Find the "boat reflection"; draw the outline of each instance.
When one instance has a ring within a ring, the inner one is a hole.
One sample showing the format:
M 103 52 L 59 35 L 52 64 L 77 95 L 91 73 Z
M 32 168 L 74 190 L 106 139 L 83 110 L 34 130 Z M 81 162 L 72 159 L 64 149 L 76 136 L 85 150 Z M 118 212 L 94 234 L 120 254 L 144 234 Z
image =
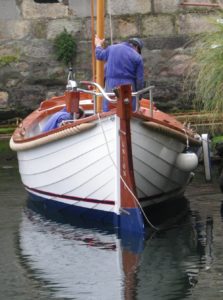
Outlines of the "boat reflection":
M 135 275 L 135 271 L 138 264 L 139 256 L 142 251 L 143 240 L 129 239 L 122 252 L 122 241 L 115 233 L 103 232 L 95 229 L 80 228 L 72 226 L 68 224 L 62 224 L 45 219 L 38 214 L 27 208 L 23 214 L 20 230 L 19 239 L 19 245 L 23 262 L 28 268 L 32 270 L 34 276 L 46 284 L 49 289 L 54 293 L 55 297 L 66 299 L 124 299 L 127 287 L 128 293 L 132 290 Z M 132 299 L 129 294 L 128 299 Z
M 129 300 L 138 299 L 182 299 L 190 294 L 197 282 L 200 270 L 211 264 L 212 224 L 210 220 L 204 225 L 199 219 L 199 213 L 194 213 L 184 218 L 184 225 L 178 225 L 170 230 L 158 232 L 145 238 L 141 236 L 126 236 L 121 237 L 112 232 L 74 226 L 60 223 L 47 219 L 27 208 L 23 214 L 19 235 L 19 245 L 22 262 L 32 272 L 32 276 L 44 283 L 45 287 L 51 291 L 51 296 L 55 299 L 114 299 L 125 299 Z

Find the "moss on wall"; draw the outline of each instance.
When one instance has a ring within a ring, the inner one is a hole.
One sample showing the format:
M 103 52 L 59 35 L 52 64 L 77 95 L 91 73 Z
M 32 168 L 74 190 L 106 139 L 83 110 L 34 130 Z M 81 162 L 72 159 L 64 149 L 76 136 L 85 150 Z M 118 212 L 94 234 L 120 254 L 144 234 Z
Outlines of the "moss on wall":
M 2 67 L 6 65 L 8 65 L 13 62 L 18 62 L 19 60 L 19 56 L 17 55 L 3 55 L 5 56 L 0 56 L 0 67 Z

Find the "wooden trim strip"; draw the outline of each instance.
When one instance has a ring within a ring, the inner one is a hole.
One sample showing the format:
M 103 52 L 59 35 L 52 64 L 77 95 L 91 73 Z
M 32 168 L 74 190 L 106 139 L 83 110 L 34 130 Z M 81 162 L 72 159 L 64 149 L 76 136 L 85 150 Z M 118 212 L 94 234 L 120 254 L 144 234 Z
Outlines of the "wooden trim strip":
M 10 148 L 15 151 L 22 151 L 38 147 L 42 145 L 44 145 L 59 139 L 78 134 L 82 132 L 90 129 L 96 126 L 98 124 L 96 123 L 84 123 L 74 127 L 64 128 L 66 129 L 60 131 L 54 132 L 52 134 L 39 137 L 37 139 L 25 141 L 22 143 L 18 143 L 13 140 L 13 136 L 10 140 Z
M 187 137 L 188 137 L 190 146 L 199 146 L 201 145 L 201 141 L 191 137 L 185 134 L 175 130 L 163 125 L 155 123 L 156 122 L 141 122 L 142 126 L 144 126 L 148 127 L 153 130 L 158 132 L 163 133 L 171 137 L 177 138 L 180 141 L 185 143 L 187 141 Z

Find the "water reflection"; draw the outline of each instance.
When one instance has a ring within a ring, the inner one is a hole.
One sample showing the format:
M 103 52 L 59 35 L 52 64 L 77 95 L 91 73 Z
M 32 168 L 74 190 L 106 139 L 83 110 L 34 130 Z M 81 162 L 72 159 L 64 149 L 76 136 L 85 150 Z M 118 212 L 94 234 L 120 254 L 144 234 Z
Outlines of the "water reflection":
M 122 299 L 124 294 L 124 278 L 122 265 L 123 261 L 121 249 L 121 241 L 113 234 L 109 234 L 94 230 L 73 227 L 69 225 L 59 224 L 42 218 L 30 210 L 26 210 L 23 215 L 23 218 L 20 229 L 20 245 L 22 257 L 25 262 L 33 271 L 35 275 L 45 282 L 47 282 L 48 287 L 52 289 L 56 297 L 66 299 Z M 126 271 L 133 269 L 136 262 L 134 258 L 137 257 L 138 253 L 132 253 L 127 250 L 126 254 L 131 258 L 126 261 Z
M 208 215 L 207 217 L 206 215 L 206 220 L 202 220 L 202 219 L 198 211 L 194 211 L 192 214 L 192 223 L 194 230 L 196 238 L 197 244 L 197 250 L 199 257 L 200 255 L 200 260 L 202 264 L 202 267 L 206 269 L 206 270 L 210 269 L 211 265 L 213 261 L 212 251 L 213 237 L 213 217 Z
M 223 222 L 223 200 L 221 203 L 221 207 L 220 211 L 222 220 Z
M 212 261 L 212 234 L 213 222 L 209 217 L 204 224 L 201 220 L 198 212 L 193 212 L 184 219 L 183 223 L 172 229 L 151 235 L 146 239 L 131 237 L 120 237 L 113 233 L 105 232 L 94 229 L 81 228 L 48 220 L 27 208 L 23 214 L 19 234 L 19 242 L 22 262 L 33 272 L 33 276 L 42 281 L 51 291 L 53 299 L 130 299 L 158 299 L 184 299 L 191 294 L 192 289 L 197 283 L 200 270 L 204 268 L 210 268 Z
M 163 227 L 163 231 L 150 235 L 145 239 L 138 239 L 124 238 L 108 232 L 57 223 L 43 218 L 29 209 L 22 213 L 27 195 L 20 181 L 15 161 L 10 160 L 0 163 L 0 238 L 1 252 L 0 261 L 1 275 L 0 279 L 1 299 L 8 300 L 15 300 L 83 299 L 88 300 L 95 299 L 100 300 L 119 299 L 142 300 L 147 299 L 158 300 L 179 300 L 188 299 L 217 300 L 223 298 L 223 240 L 222 236 L 223 228 L 223 195 L 219 190 L 218 182 L 207 184 L 203 179 L 196 176 L 196 181 L 186 190 L 190 205 L 188 214 L 172 227 Z M 165 217 L 168 212 L 164 209 Z M 150 215 L 150 220 L 154 221 Z

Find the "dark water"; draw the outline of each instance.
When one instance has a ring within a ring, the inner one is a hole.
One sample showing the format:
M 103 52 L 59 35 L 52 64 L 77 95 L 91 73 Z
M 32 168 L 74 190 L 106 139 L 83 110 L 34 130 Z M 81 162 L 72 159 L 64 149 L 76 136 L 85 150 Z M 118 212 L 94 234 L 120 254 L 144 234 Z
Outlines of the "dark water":
M 47 220 L 26 207 L 27 196 L 20 182 L 16 161 L 10 152 L 1 156 L 0 166 L 0 299 L 8 300 L 53 299 L 83 299 L 87 300 L 134 299 L 166 300 L 197 299 L 208 300 L 223 299 L 223 228 L 221 208 L 223 197 L 216 180 L 217 175 L 212 183 L 208 184 L 204 181 L 202 168 L 191 185 L 187 189 L 186 196 L 189 206 L 189 211 L 175 223 L 172 223 L 168 229 L 149 235 L 146 240 L 138 239 L 122 239 L 115 234 L 86 228 L 80 228 Z

